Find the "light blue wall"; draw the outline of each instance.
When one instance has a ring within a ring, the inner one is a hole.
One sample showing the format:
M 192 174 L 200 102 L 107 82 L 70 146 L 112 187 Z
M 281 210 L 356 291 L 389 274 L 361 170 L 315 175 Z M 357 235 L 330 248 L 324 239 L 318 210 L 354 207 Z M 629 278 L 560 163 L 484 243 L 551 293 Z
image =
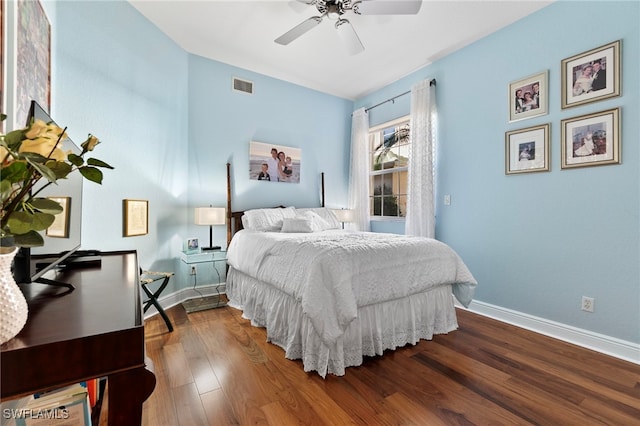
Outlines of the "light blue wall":
M 52 116 L 61 124 L 69 126 L 70 137 L 79 141 L 90 131 L 104 141 L 94 153 L 117 169 L 107 172 L 102 187 L 86 182 L 83 218 L 83 247 L 104 250 L 137 249 L 141 266 L 151 269 L 178 272 L 169 291 L 192 285 L 178 259 L 183 240 L 192 236 L 208 241 L 208 228 L 193 225 L 193 207 L 226 204 L 226 161 L 232 161 L 237 209 L 273 204 L 320 205 L 320 172 L 325 172 L 327 206 L 346 206 L 347 191 L 351 101 L 324 94 L 186 53 L 138 12 L 127 1 L 60 1 L 43 3 L 52 26 Z M 250 140 L 302 148 L 301 184 L 274 184 L 248 180 L 248 152 Z M 144 236 L 123 237 L 122 199 L 149 199 L 149 234 Z M 254 81 L 255 93 L 252 97 L 231 91 L 232 75 Z M 226 245 L 225 227 L 216 227 L 214 237 L 216 244 Z M 198 275 L 200 282 L 206 282 L 207 277 Z
M 359 101 L 354 106 L 369 106 L 407 90 L 413 83 L 424 78 L 436 78 L 440 121 L 440 144 L 437 190 L 437 236 L 457 249 L 479 281 L 477 300 L 630 341 L 640 343 L 640 274 L 638 140 L 639 6 L 637 2 L 558 2 Z M 193 207 L 225 202 L 225 162 L 232 160 L 238 209 L 266 204 L 317 204 L 319 171 L 326 172 L 328 205 L 340 206 L 346 204 L 350 118 L 354 103 L 185 53 L 126 2 L 44 2 L 53 28 L 52 113 L 58 122 L 69 125 L 71 136 L 78 140 L 91 131 L 104 141 L 96 153 L 117 168 L 107 174 L 103 187 L 86 186 L 84 244 L 86 248 L 138 250 L 142 265 L 158 269 L 178 270 L 178 254 L 184 237 L 208 238 L 207 230 L 192 225 Z M 560 60 L 619 38 L 623 41 L 623 97 L 565 110 L 560 110 Z M 622 165 L 560 171 L 560 119 L 620 106 L 622 110 Z M 551 172 L 513 176 L 504 176 L 504 131 L 551 122 Z M 252 140 L 301 147 L 305 167 L 300 185 L 271 184 L 247 180 L 248 141 Z M 512 124 L 507 123 L 507 83 L 545 69 L 549 70 L 550 103 L 548 115 Z M 148 236 L 122 238 L 122 201 L 125 197 L 150 200 L 150 231 Z M 409 113 L 409 96 L 371 111 L 372 125 Z M 252 97 L 231 92 L 232 75 L 254 81 L 256 92 Z M 596 312 L 590 315 L 578 309 L 582 294 L 596 298 Z M 402 224 L 384 224 L 380 230 L 402 232 Z M 452 194 L 452 206 L 442 206 L 442 195 Z M 177 288 L 188 284 L 178 276 Z M 597 22 L 587 31 L 585 22 Z M 216 243 L 225 237 L 216 231 Z
M 412 84 L 425 78 L 436 78 L 439 119 L 439 142 L 437 186 L 437 237 L 455 248 L 478 280 L 477 299 L 487 303 L 633 342 L 640 343 L 640 188 L 638 139 L 640 46 L 640 2 L 559 2 L 432 64 L 356 102 L 356 107 L 366 107 L 408 90 Z M 560 63 L 563 59 L 619 39 L 622 40 L 622 97 L 564 110 L 560 109 Z M 616 107 L 622 108 L 622 165 L 564 170 L 560 169 L 560 120 Z M 551 172 L 506 176 L 504 172 L 504 132 L 551 122 Z M 549 69 L 549 115 L 508 124 L 507 83 Z M 409 95 L 370 111 L 372 125 L 409 113 Z M 595 313 L 583 313 L 579 307 L 582 294 L 596 298 Z M 443 194 L 451 194 L 451 206 L 442 205 Z M 403 223 L 393 228 L 401 233 Z
M 78 141 L 90 131 L 103 141 L 93 154 L 114 166 L 115 170 L 105 172 L 103 186 L 85 182 L 83 210 L 83 248 L 110 250 L 134 249 L 138 251 L 140 265 L 148 269 L 173 271 L 177 264 L 177 250 L 185 233 L 187 220 L 188 174 L 186 165 L 188 157 L 188 91 L 187 54 L 126 2 L 103 2 L 64 1 L 55 3 L 52 24 L 53 43 L 52 92 L 52 115 L 56 121 L 69 127 L 70 136 Z M 123 199 L 143 199 L 149 201 L 149 234 L 144 236 L 123 237 Z
M 189 179 L 189 209 L 210 204 L 226 206 L 226 162 L 232 163 L 234 211 L 253 207 L 285 205 L 320 206 L 320 172 L 325 172 L 325 187 L 326 205 L 332 207 L 346 207 L 349 157 L 349 145 L 352 102 L 191 54 L 189 58 L 189 132 L 190 136 Z M 289 184 L 249 180 L 249 144 L 253 141 L 301 148 L 301 173 L 300 184 Z M 250 95 L 232 90 L 232 77 L 253 81 L 254 94 Z M 217 244 L 226 244 L 225 227 L 219 227 L 214 236 Z M 199 232 L 194 225 L 191 232 Z

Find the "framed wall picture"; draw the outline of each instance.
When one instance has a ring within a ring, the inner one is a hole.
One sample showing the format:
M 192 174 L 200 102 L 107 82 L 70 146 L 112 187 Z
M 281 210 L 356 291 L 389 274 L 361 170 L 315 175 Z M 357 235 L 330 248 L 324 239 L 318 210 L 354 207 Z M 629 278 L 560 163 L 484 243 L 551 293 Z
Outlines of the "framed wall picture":
M 6 111 L 6 108 L 4 100 L 6 95 L 4 71 L 6 60 L 5 50 L 6 30 L 6 26 L 4 22 L 6 18 L 5 5 L 5 0 L 0 0 L 0 110 Z M 5 132 L 4 127 L 4 119 L 0 123 L 0 132 L 3 133 Z
M 123 202 L 124 228 L 123 233 L 125 237 L 145 235 L 148 234 L 148 200 L 141 200 L 125 199 Z
M 621 95 L 621 59 L 620 55 L 621 41 L 617 40 L 606 45 L 570 57 L 561 61 L 561 71 L 562 109 L 568 108 Z
M 16 52 L 15 95 L 15 117 L 13 117 L 16 129 L 26 125 L 31 100 L 35 100 L 47 110 L 50 111 L 51 75 L 51 26 L 40 1 L 16 1 L 17 9 L 16 32 Z
M 59 238 L 69 238 L 69 226 L 71 201 L 71 197 L 48 197 L 49 199 L 58 203 L 62 208 L 62 212 L 56 215 L 54 221 L 50 227 L 46 229 L 46 234 L 48 237 Z
M 250 143 L 250 151 L 249 178 L 252 180 L 275 182 L 296 183 L 300 183 L 301 159 L 301 150 L 298 148 L 252 141 Z
M 505 132 L 505 174 L 509 175 L 512 174 L 536 172 L 549 171 L 550 124 L 546 124 L 512 131 Z
M 562 160 L 561 169 L 590 166 L 620 164 L 620 149 L 621 145 L 620 126 L 620 108 L 605 111 L 567 119 L 561 121 Z
M 543 115 L 548 114 L 548 70 L 543 72 L 529 76 L 513 82 L 509 83 L 509 121 L 512 122 Z

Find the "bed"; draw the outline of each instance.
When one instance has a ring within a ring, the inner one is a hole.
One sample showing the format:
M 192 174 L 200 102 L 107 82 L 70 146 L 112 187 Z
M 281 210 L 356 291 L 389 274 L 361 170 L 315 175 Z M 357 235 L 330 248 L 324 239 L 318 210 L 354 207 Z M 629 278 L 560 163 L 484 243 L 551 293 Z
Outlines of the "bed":
M 286 358 L 302 360 L 305 372 L 315 371 L 324 378 L 328 374 L 343 376 L 346 368 L 361 365 L 366 356 L 382 355 L 384 351 L 431 339 L 433 335 L 451 332 L 457 328 L 454 298 L 467 307 L 473 298 L 476 281 L 460 257 L 447 245 L 436 240 L 402 235 L 344 231 L 330 209 L 322 207 L 300 209 L 291 207 L 255 209 L 243 212 L 232 212 L 229 198 L 229 231 L 227 291 L 230 306 L 243 311 L 243 317 L 251 321 L 252 325 L 266 328 L 268 341 L 284 349 Z

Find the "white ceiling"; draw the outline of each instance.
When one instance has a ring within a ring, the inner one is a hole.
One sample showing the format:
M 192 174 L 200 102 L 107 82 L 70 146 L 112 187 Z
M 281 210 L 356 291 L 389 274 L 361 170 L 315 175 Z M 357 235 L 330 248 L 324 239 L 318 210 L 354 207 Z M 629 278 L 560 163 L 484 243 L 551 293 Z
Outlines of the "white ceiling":
M 287 46 L 276 44 L 275 39 L 307 18 L 318 15 L 316 7 L 289 0 L 226 1 L 220 0 L 130 0 L 131 4 L 180 46 L 188 52 L 340 97 L 355 100 L 403 77 L 420 68 L 532 13 L 551 3 L 551 1 L 529 0 L 496 1 L 480 0 L 467 1 L 449 0 L 442 1 L 424 0 L 418 15 L 392 16 L 362 16 L 349 12 L 343 16 L 351 22 L 365 47 L 365 51 L 355 56 L 347 55 L 334 28 L 334 22 L 325 18 L 322 23 Z

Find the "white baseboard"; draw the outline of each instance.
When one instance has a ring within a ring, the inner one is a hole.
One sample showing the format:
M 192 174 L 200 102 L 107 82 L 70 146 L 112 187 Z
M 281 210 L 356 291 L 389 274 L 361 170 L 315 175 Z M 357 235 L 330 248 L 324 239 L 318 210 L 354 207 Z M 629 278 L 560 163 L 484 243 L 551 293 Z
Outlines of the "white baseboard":
M 637 344 L 575 327 L 493 305 L 478 301 L 473 301 L 469 307 L 469 311 L 507 323 L 554 338 L 605 354 L 640 365 L 640 344 Z
M 221 294 L 226 294 L 226 283 L 221 284 L 205 285 L 194 288 L 188 288 L 163 296 L 158 300 L 161 306 L 166 310 L 187 300 L 205 296 Z M 145 320 L 152 317 L 158 313 L 155 307 L 152 304 L 148 311 L 144 315 Z

